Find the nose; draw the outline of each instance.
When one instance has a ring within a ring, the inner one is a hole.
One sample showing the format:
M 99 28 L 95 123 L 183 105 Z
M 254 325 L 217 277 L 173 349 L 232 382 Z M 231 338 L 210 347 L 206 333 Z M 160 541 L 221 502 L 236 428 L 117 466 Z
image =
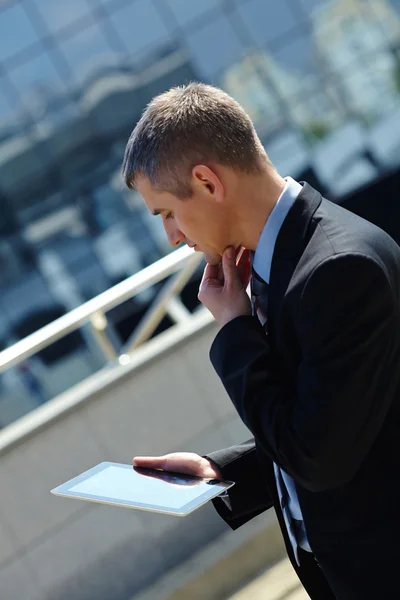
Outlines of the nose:
M 185 239 L 183 234 L 175 225 L 171 224 L 164 223 L 164 227 L 167 235 L 169 244 L 174 247 L 180 245 L 184 240 Z

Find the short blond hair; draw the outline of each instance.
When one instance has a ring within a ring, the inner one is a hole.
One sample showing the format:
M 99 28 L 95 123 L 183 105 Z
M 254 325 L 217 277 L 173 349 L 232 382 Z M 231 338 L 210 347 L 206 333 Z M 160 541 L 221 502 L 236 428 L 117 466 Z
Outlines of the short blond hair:
M 126 146 L 123 167 L 123 176 L 128 187 L 133 190 L 137 174 L 145 175 L 155 188 L 169 192 L 180 198 L 191 197 L 190 175 L 192 168 L 197 164 L 215 163 L 236 168 L 249 173 L 260 172 L 266 163 L 271 164 L 258 137 L 251 119 L 239 103 L 221 89 L 201 83 L 192 83 L 185 86 L 174 87 L 151 100 L 133 131 Z

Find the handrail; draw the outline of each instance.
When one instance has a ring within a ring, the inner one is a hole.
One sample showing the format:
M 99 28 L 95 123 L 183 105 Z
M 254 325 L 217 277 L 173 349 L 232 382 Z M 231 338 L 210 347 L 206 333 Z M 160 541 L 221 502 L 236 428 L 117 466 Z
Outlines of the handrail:
M 102 316 L 108 311 L 136 295 L 148 287 L 162 280 L 171 274 L 176 272 L 190 260 L 194 254 L 193 250 L 185 246 L 162 258 L 156 262 L 78 307 L 11 346 L 0 353 L 0 373 L 20 362 L 82 326 L 98 315 Z

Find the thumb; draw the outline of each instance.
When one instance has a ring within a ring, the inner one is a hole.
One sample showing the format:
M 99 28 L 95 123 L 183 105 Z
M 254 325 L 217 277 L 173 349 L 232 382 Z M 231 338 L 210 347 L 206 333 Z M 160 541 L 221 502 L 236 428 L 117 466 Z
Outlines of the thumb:
M 133 465 L 139 467 L 158 469 L 164 469 L 167 461 L 167 457 L 165 456 L 154 457 L 144 456 L 136 456 L 133 460 Z
M 231 284 L 235 282 L 236 280 L 239 281 L 239 276 L 237 272 L 235 260 L 235 252 L 233 247 L 227 247 L 224 252 L 222 258 L 222 265 L 225 283 Z

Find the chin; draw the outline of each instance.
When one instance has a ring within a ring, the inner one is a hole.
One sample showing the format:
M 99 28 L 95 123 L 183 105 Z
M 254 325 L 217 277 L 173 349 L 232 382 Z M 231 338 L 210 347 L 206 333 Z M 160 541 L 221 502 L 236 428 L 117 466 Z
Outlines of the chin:
M 210 265 L 217 265 L 221 264 L 222 259 L 220 255 L 212 253 L 208 253 L 207 251 L 203 253 L 205 261 Z

